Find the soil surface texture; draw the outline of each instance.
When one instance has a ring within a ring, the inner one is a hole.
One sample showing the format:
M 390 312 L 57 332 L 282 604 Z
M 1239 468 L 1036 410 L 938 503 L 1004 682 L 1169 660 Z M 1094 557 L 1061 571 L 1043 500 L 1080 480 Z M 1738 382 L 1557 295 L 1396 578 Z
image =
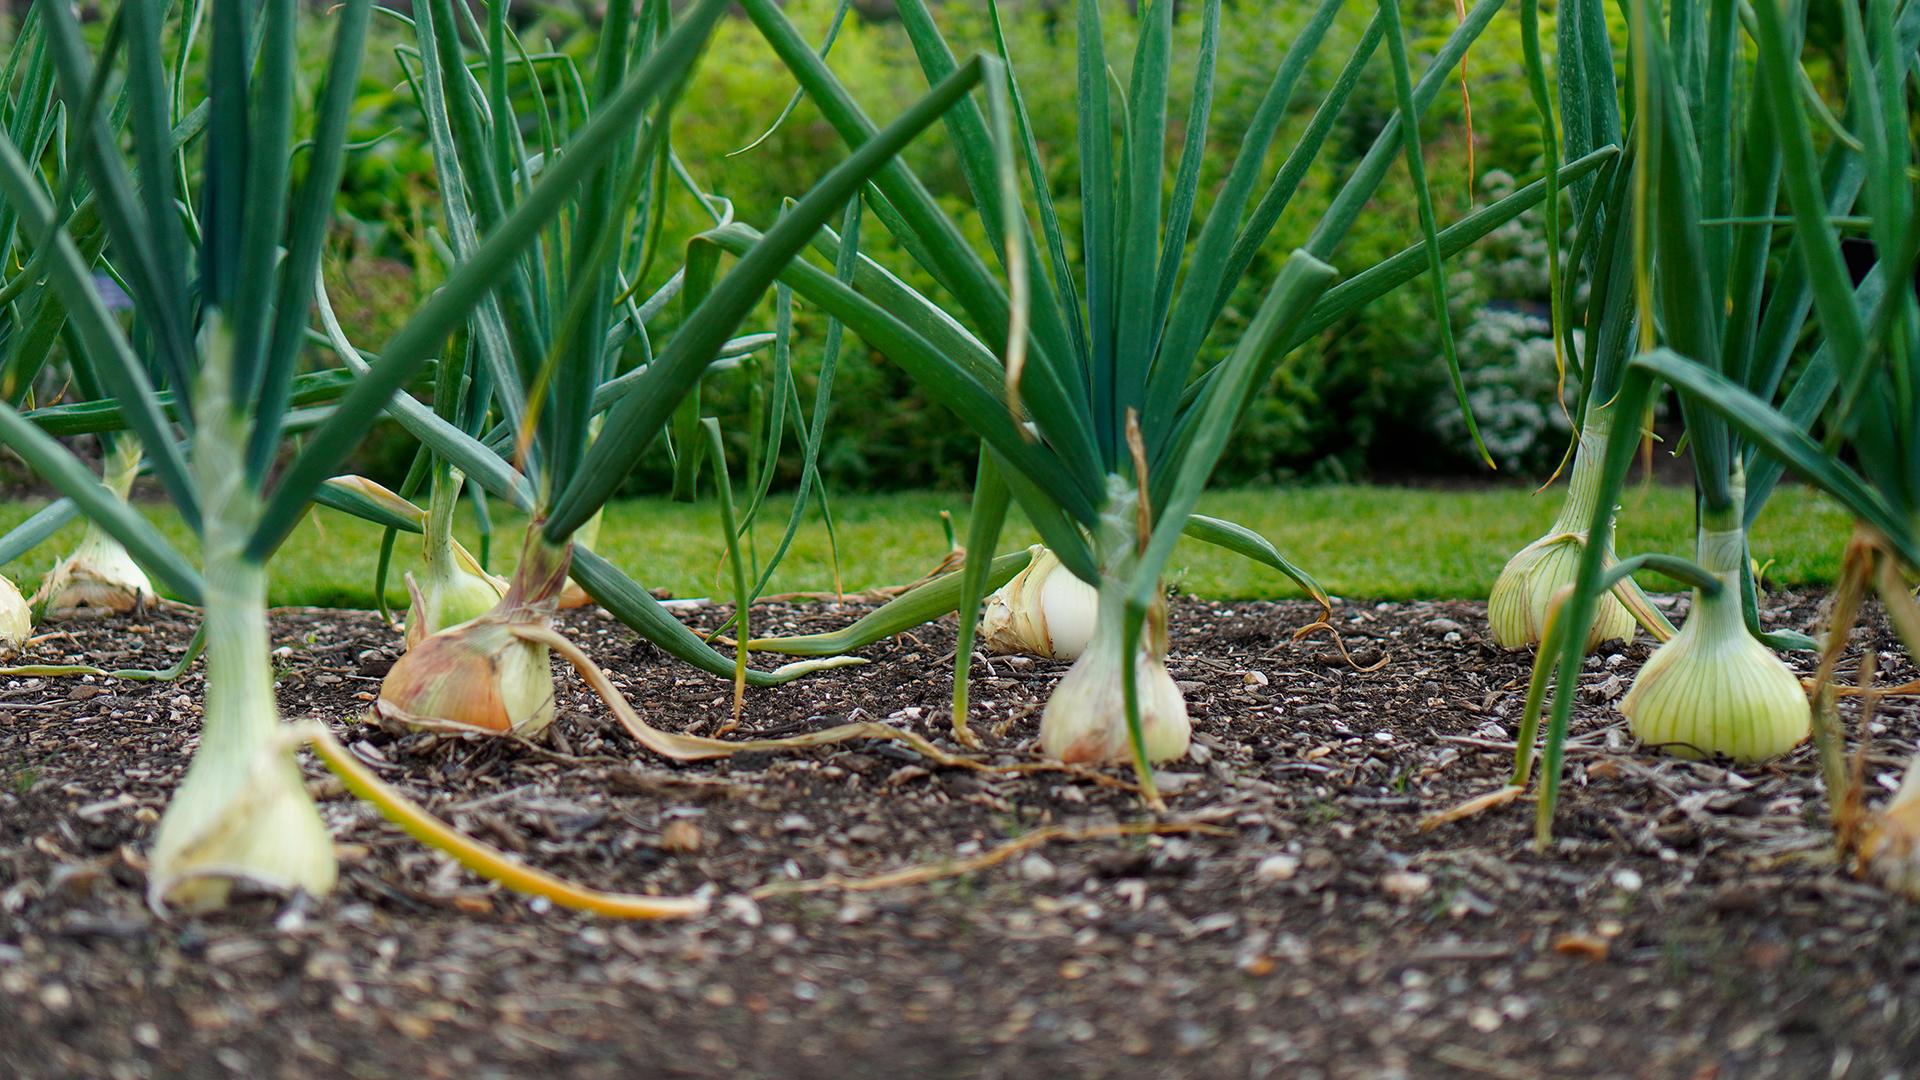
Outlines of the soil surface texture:
M 558 665 L 559 719 L 540 743 L 387 732 L 362 720 L 400 641 L 373 613 L 282 609 L 273 617 L 280 704 L 287 718 L 319 717 L 387 780 L 454 824 L 534 865 L 596 888 L 710 897 L 710 914 L 681 922 L 623 923 L 554 909 L 493 887 L 400 833 L 304 753 L 301 763 L 340 849 L 342 881 L 328 898 L 256 896 L 217 916 L 160 918 L 146 906 L 143 852 L 198 738 L 202 666 L 171 683 L 0 677 L 0 1075 L 11 1077 L 1010 1077 L 1888 1077 L 1920 1071 L 1920 916 L 1836 865 L 1813 750 L 1762 767 L 1690 762 L 1637 750 L 1616 706 L 1651 642 L 1603 647 L 1583 675 L 1555 846 L 1536 854 L 1528 799 L 1423 833 L 1419 819 L 1505 782 L 1531 657 L 1494 648 L 1477 603 L 1338 604 L 1331 619 L 1353 662 L 1326 632 L 1294 638 L 1318 613 L 1311 603 L 1223 604 L 1182 598 L 1173 603 L 1173 671 L 1194 714 L 1194 755 L 1160 774 L 1170 820 L 1211 825 L 1212 833 L 1046 843 L 992 866 L 909 887 L 781 892 L 767 886 L 866 876 L 981 855 L 1037 829 L 1152 820 L 1125 787 L 1057 773 L 1001 775 L 938 767 L 896 742 L 869 742 L 676 766 L 641 751 L 580 679 Z M 868 719 L 919 732 L 947 749 L 952 620 L 865 649 L 869 664 L 749 693 L 740 738 Z M 602 613 L 582 610 L 561 620 L 652 725 L 707 734 L 731 716 L 731 683 L 671 660 Z M 986 656 L 974 661 L 974 723 L 995 762 L 1033 761 L 1041 705 L 1065 664 Z M 192 612 L 168 610 L 85 624 L 33 646 L 33 659 L 158 668 L 179 657 L 194 626 Z M 1915 705 L 1890 698 L 1869 724 L 1869 786 L 1886 792 L 1920 737 Z M 754 632 L 808 632 L 845 625 L 860 607 L 810 602 L 769 606 Z M 1876 612 L 1855 634 L 1844 677 L 1864 647 L 1878 650 L 1883 682 L 1916 677 Z M 1824 624 L 1819 595 L 1770 596 L 1767 622 L 1812 631 Z M 726 608 L 684 611 L 696 628 L 719 626 Z

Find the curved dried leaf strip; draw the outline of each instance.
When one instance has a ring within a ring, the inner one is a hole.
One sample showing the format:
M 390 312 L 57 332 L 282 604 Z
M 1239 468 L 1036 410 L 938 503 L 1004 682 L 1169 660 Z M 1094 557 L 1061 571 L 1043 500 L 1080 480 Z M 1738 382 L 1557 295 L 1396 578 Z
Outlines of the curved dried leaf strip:
M 1361 673 L 1369 673 L 1383 669 L 1390 660 L 1390 656 L 1384 654 L 1380 660 L 1371 665 L 1363 666 L 1353 659 L 1348 651 L 1340 634 L 1327 620 L 1323 618 L 1316 622 L 1300 628 L 1292 636 L 1292 640 L 1298 641 L 1318 633 L 1324 632 L 1330 636 L 1342 658 L 1355 671 Z
M 627 733 L 649 751 L 671 760 L 685 762 L 712 760 L 746 752 L 762 752 L 805 749 L 864 739 L 899 742 L 940 766 L 1005 775 L 1045 772 L 1062 773 L 1131 792 L 1133 785 L 1082 766 L 1044 761 L 997 765 L 945 751 L 918 734 L 875 722 L 856 722 L 785 738 L 725 740 L 665 732 L 648 725 L 582 648 L 547 626 L 520 623 L 511 630 L 528 641 L 544 644 L 571 665 L 610 708 Z
M 1466 800 L 1446 809 L 1425 816 L 1416 824 L 1419 832 L 1428 832 L 1512 803 L 1522 795 L 1525 789 L 1522 784 L 1509 784 Z
M 708 911 L 708 901 L 701 897 L 658 897 L 606 892 L 579 886 L 521 863 L 501 851 L 468 836 L 441 821 L 377 777 L 320 724 L 311 722 L 293 727 L 290 734 L 311 744 L 317 756 L 336 774 L 350 792 L 374 805 L 384 816 L 419 841 L 446 854 L 483 877 L 521 893 L 541 897 L 563 907 L 624 919 L 655 919 L 697 916 Z

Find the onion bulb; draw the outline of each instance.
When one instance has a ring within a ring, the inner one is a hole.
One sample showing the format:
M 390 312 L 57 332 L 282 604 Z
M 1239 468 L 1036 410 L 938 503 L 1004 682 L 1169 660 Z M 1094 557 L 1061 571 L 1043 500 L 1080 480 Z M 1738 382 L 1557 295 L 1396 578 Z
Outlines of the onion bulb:
M 48 572 L 31 603 L 46 618 L 55 620 L 124 613 L 149 606 L 157 598 L 148 577 L 119 543 L 90 520 L 77 549 Z M 123 436 L 110 447 L 102 467 L 102 482 L 119 500 L 126 500 L 139 468 L 140 446 L 134 438 Z
M 387 674 L 373 710 L 381 719 L 417 729 L 533 736 L 545 730 L 555 716 L 555 693 L 547 645 L 529 641 L 514 632 L 513 617 L 503 606 L 482 616 L 435 633 L 414 643 Z
M 1855 852 L 1859 871 L 1884 887 L 1920 902 L 1920 756 L 1910 761 L 1899 789 L 1886 805 L 1866 817 L 1859 825 Z
M 1744 534 L 1737 528 L 1701 533 L 1699 562 L 1722 583 L 1714 593 L 1695 589 L 1691 613 L 1677 634 L 1654 652 L 1620 705 L 1638 739 L 1684 757 L 1724 755 L 1740 761 L 1760 761 L 1785 753 L 1809 735 L 1811 708 L 1797 675 L 1747 629 L 1741 597 L 1740 560 L 1745 559 Z
M 280 892 L 302 891 L 317 896 L 329 892 L 338 873 L 331 838 L 296 764 L 275 703 L 266 619 L 264 570 L 231 558 L 247 535 L 239 532 L 228 545 L 217 540 L 222 525 L 210 522 L 210 549 L 229 549 L 209 558 L 205 580 L 206 679 L 205 710 L 199 744 L 187 773 L 159 821 L 149 865 L 148 899 L 157 910 L 203 910 L 223 906 L 235 881 Z M 209 517 L 224 511 L 215 505 Z
M 18 588 L 10 579 L 0 576 L 0 656 L 9 656 L 19 651 L 30 636 L 32 624 L 30 607 Z
M 1070 573 L 1050 550 L 1037 545 L 1029 549 L 1032 557 L 1027 567 L 988 597 L 980 624 L 980 637 L 986 649 L 993 654 L 1024 654 L 1059 659 L 1080 658 L 1095 635 L 1099 605 L 1098 590 Z
M 127 613 L 150 605 L 157 598 L 149 579 L 121 545 L 96 526 L 89 524 L 77 549 L 48 572 L 32 601 L 47 619 L 56 620 Z
M 1120 764 L 1132 761 L 1125 703 L 1122 603 L 1106 605 L 1113 615 L 1099 620 L 1085 648 L 1054 690 L 1042 712 L 1040 738 L 1046 756 L 1067 763 Z M 1191 727 L 1184 699 L 1166 667 L 1165 600 L 1161 600 L 1149 617 L 1140 639 L 1134 670 L 1144 748 L 1149 762 L 1158 763 L 1184 758 L 1191 740 Z
M 1488 617 L 1494 639 L 1502 648 L 1522 648 L 1540 643 L 1553 596 L 1575 583 L 1586 541 L 1582 532 L 1565 531 L 1557 523 L 1555 529 L 1522 549 L 1505 565 L 1489 596 Z M 1589 652 L 1609 640 L 1631 640 L 1637 628 L 1634 616 L 1610 589 L 1599 600 L 1595 617 L 1583 647 Z
M 1541 643 L 1552 598 L 1562 589 L 1574 584 L 1598 497 L 1605 446 L 1612 421 L 1605 407 L 1594 407 L 1582 429 L 1565 504 L 1550 531 L 1515 554 L 1503 568 L 1489 596 L 1488 615 L 1493 638 L 1503 648 L 1521 648 Z M 1601 598 L 1584 647 L 1588 652 L 1608 640 L 1632 640 L 1637 622 L 1627 607 L 1610 591 Z M 1606 564 L 1612 564 L 1613 527 L 1610 521 L 1602 541 L 1607 547 Z

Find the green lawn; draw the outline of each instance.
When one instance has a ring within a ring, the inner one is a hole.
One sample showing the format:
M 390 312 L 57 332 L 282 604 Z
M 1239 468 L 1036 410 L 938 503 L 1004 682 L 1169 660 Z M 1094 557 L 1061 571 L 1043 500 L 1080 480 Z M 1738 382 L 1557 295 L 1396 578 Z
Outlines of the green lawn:
M 1506 557 L 1545 530 L 1560 505 L 1559 489 L 1537 497 L 1525 489 L 1447 491 L 1365 486 L 1224 490 L 1202 499 L 1201 511 L 1240 522 L 1260 531 L 1337 596 L 1358 599 L 1483 598 Z M 908 493 L 888 496 L 845 496 L 834 500 L 845 588 L 853 590 L 910 580 L 930 569 L 945 549 L 939 511 L 952 511 L 963 534 L 966 497 L 956 494 Z M 684 596 L 714 594 L 721 551 L 717 508 L 645 497 L 610 505 L 597 550 L 648 584 Z M 320 509 L 301 525 L 274 566 L 273 603 L 370 607 L 379 530 L 333 511 Z M 1789 488 L 1776 495 L 1755 531 L 1754 550 L 1771 585 L 1830 583 L 1849 529 L 1848 517 L 1820 494 Z M 1226 600 L 1298 595 L 1281 576 L 1214 548 L 1188 541 L 1173 558 L 1171 580 L 1183 591 Z M 1690 552 L 1691 493 L 1678 488 L 1636 488 L 1628 493 L 1622 512 L 1621 550 Z M 833 587 L 828 543 L 817 518 L 805 525 L 773 583 L 774 591 L 826 590 Z M 5 570 L 25 591 L 79 536 L 77 524 Z M 496 522 L 495 569 L 514 558 L 522 519 L 501 514 Z M 764 550 L 777 540 L 788 507 L 781 499 L 763 517 L 759 535 Z M 10 528 L 41 504 L 24 502 L 0 506 L 0 530 Z M 1002 551 L 1034 540 L 1024 521 L 1015 521 L 1002 541 Z M 183 533 L 170 511 L 149 508 L 148 515 L 177 540 Z M 395 564 L 405 568 L 418 554 L 402 537 Z M 1649 577 L 1649 587 L 1671 589 L 1671 582 Z M 396 573 L 391 597 L 404 601 Z

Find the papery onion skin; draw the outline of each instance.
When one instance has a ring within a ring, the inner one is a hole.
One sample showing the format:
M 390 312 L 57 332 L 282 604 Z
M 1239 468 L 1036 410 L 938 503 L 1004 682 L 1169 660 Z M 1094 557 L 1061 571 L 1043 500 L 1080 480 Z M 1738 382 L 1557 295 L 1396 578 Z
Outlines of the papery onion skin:
M 45 619 L 54 620 L 121 614 L 146 608 L 157 599 L 149 578 L 122 546 L 90 523 L 79 547 L 50 571 L 35 594 L 34 605 L 40 608 Z
M 383 681 L 374 709 L 379 718 L 416 729 L 535 736 L 546 730 L 555 716 L 555 693 L 547 647 L 514 634 L 510 618 L 498 611 L 425 637 L 402 655 Z
M 427 636 L 403 654 L 384 679 L 373 712 L 379 719 L 416 729 L 535 736 L 546 730 L 555 716 L 555 692 L 548 646 L 516 631 L 521 626 L 547 626 L 567 578 L 571 557 L 571 545 L 549 545 L 541 538 L 542 521 L 530 522 L 519 561 L 506 593 L 485 615 Z
M 1071 574 L 1051 551 L 1037 545 L 1029 549 L 1033 558 L 1019 574 L 987 598 L 980 625 L 979 637 L 987 652 L 1000 655 L 1016 654 L 1058 659 L 1074 659 L 1082 655 L 1096 632 L 1099 591 Z
M 1911 900 L 1920 901 L 1920 780 L 1920 758 L 1910 764 L 1900 792 L 1883 808 L 1868 816 L 1859 828 L 1856 852 L 1857 866 L 1862 875 Z
M 31 605 L 50 620 L 109 615 L 144 609 L 157 599 L 147 574 L 137 565 L 123 546 L 90 520 L 79 545 L 44 577 Z M 102 466 L 102 484 L 124 503 L 138 474 L 141 452 L 138 441 L 124 435 L 110 444 Z

